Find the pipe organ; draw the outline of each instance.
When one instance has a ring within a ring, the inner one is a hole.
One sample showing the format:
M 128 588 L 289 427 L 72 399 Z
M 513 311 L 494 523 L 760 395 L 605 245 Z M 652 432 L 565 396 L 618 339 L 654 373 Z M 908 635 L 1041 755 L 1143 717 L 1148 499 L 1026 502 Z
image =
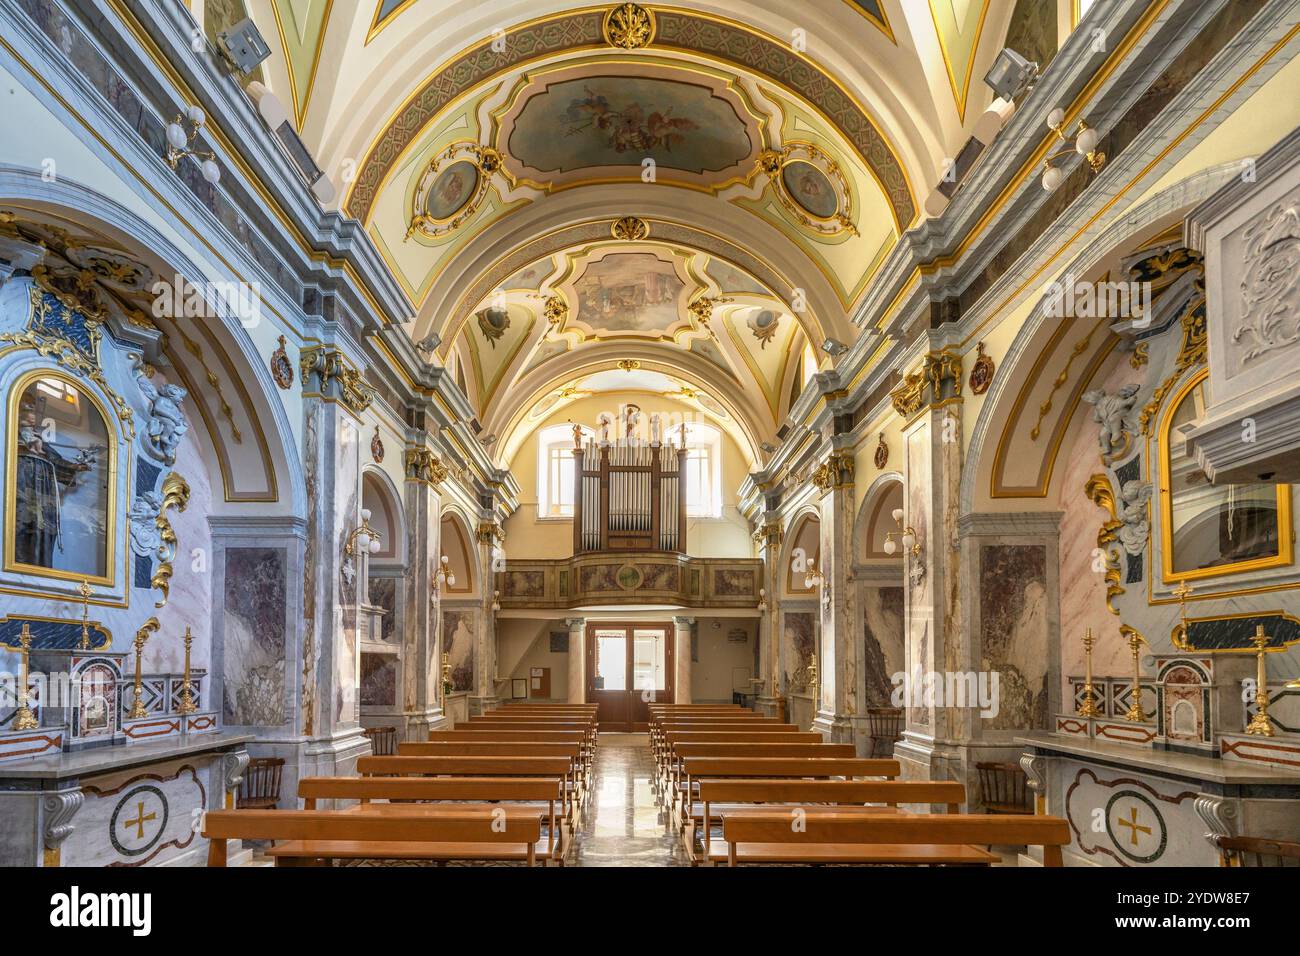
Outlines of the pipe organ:
M 575 427 L 574 554 L 599 551 L 652 550 L 686 553 L 686 448 L 660 442 L 657 421 L 649 443 L 629 436 L 611 443 L 608 439 L 608 422 L 602 422 L 602 439 L 582 441 L 580 430 Z

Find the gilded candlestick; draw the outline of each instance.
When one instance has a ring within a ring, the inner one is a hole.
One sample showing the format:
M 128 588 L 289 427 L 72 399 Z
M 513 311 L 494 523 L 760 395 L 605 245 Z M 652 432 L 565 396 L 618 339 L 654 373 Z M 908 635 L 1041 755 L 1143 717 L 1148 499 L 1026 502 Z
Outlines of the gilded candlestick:
M 1087 718 L 1098 718 L 1102 716 L 1097 704 L 1097 696 L 1093 685 L 1092 654 L 1094 639 L 1090 628 L 1087 628 L 1083 643 L 1085 648 L 1086 674 L 1082 705 L 1078 711 L 1079 716 Z
M 151 616 L 137 632 L 134 642 L 136 654 L 134 681 L 134 697 L 133 704 L 127 715 L 128 719 L 140 719 L 148 717 L 148 712 L 143 703 L 142 661 L 142 653 L 150 633 L 157 630 L 161 626 L 156 618 Z
M 444 698 L 450 694 L 452 685 L 451 676 L 451 666 L 448 652 L 444 652 L 442 656 L 442 678 L 443 694 Z
M 1244 732 L 1249 735 L 1274 736 L 1274 730 L 1268 716 L 1268 696 L 1266 678 L 1265 653 L 1270 638 L 1265 634 L 1262 624 L 1258 626 L 1251 642 L 1256 647 L 1257 663 L 1257 673 L 1255 693 L 1256 711 Z
M 1132 652 L 1133 664 L 1133 675 L 1131 685 L 1131 704 L 1125 714 L 1125 720 L 1132 722 L 1141 722 L 1146 720 L 1146 715 L 1141 706 L 1141 681 L 1140 648 L 1145 642 L 1141 635 L 1135 630 L 1128 628 L 1129 637 L 1128 642 Z
M 13 725 L 15 732 L 38 729 L 38 722 L 29 706 L 28 684 L 29 680 L 29 660 L 31 641 L 29 624 L 23 623 L 18 645 L 12 647 L 20 653 L 20 679 L 18 689 L 18 704 Z
M 190 627 L 187 625 L 184 640 L 185 653 L 183 679 L 178 710 L 179 714 L 188 714 L 193 713 L 198 709 L 193 699 L 193 686 L 191 678 L 191 647 L 193 638 Z
M 88 580 L 84 579 L 82 583 L 79 587 L 77 592 L 82 596 L 83 606 L 83 611 L 81 635 L 79 649 L 84 650 L 89 650 L 91 646 L 89 637 L 88 616 L 88 604 L 92 591 L 91 587 Z

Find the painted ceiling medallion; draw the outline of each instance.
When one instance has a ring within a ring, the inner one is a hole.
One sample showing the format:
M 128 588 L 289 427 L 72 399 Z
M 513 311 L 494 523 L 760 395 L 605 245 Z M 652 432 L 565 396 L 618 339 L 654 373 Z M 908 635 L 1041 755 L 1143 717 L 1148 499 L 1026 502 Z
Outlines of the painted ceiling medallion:
M 602 30 L 605 40 L 611 45 L 626 50 L 641 49 L 649 45 L 654 39 L 656 24 L 653 12 L 637 4 L 628 2 L 616 6 L 607 12 L 602 25 Z
M 876 468 L 881 471 L 887 466 L 889 458 L 889 448 L 885 441 L 883 431 L 879 436 L 878 443 L 874 452 L 873 460 Z
M 639 241 L 648 238 L 650 234 L 650 226 L 645 220 L 634 216 L 625 216 L 614 221 L 611 228 L 613 238 L 624 241 Z
M 977 347 L 977 355 L 970 374 L 969 382 L 973 393 L 979 395 L 987 391 L 991 384 L 995 373 L 995 364 L 992 358 L 985 353 L 983 342 L 978 342 Z
M 798 223 L 811 231 L 828 236 L 848 231 L 857 236 L 858 232 L 852 220 L 852 201 L 848 181 L 838 164 L 820 148 L 811 143 L 796 142 L 787 144 L 779 150 L 766 149 L 760 155 L 757 166 L 770 180 L 779 201 Z
M 383 462 L 385 455 L 385 448 L 380 435 L 379 428 L 376 424 L 374 433 L 370 445 L 370 449 L 373 461 L 378 464 Z
M 450 145 L 435 157 L 421 176 L 415 189 L 412 213 L 406 239 L 418 233 L 428 238 L 437 238 L 456 229 L 475 214 L 486 195 L 493 174 L 501 170 L 502 156 L 495 149 L 470 141 L 461 141 Z
M 281 390 L 288 390 L 293 383 L 294 375 L 294 369 L 285 349 L 286 341 L 285 336 L 280 335 L 277 348 L 270 357 L 269 365 L 274 381 Z

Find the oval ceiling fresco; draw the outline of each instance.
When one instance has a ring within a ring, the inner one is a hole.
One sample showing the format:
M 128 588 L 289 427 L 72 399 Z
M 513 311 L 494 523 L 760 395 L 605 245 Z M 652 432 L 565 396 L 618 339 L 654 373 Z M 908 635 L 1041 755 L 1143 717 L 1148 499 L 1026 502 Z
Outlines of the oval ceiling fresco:
M 426 206 L 426 215 L 436 222 L 442 222 L 450 219 L 466 205 L 474 196 L 478 185 L 479 171 L 473 163 L 462 160 L 453 163 L 438 173 L 434 182 L 430 188 Z
M 801 161 L 794 161 L 783 165 L 781 172 L 782 183 L 791 199 L 810 215 L 820 219 L 829 219 L 839 211 L 839 201 L 834 187 L 828 178 L 821 170 L 809 163 Z

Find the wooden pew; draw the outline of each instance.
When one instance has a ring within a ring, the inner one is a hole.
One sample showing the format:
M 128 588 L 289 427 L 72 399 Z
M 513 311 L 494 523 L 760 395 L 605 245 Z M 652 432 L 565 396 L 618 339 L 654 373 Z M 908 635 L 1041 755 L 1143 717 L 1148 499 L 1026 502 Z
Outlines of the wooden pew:
M 833 807 L 868 813 L 897 812 L 900 804 L 943 804 L 948 813 L 957 814 L 966 797 L 964 787 L 961 783 L 943 781 L 740 779 L 702 779 L 699 783 L 699 801 L 686 812 L 685 847 L 692 862 L 696 862 L 694 834 L 697 830 L 703 834 L 703 860 L 726 863 L 726 849 L 718 850 L 720 859 L 710 859 L 712 827 L 723 821 L 728 813 L 753 809 L 755 804 L 780 804 L 812 808 Z
M 591 763 L 597 741 L 597 725 L 594 719 L 588 720 L 554 720 L 547 718 L 527 718 L 505 719 L 484 716 L 472 717 L 466 722 L 458 722 L 453 726 L 453 730 L 490 730 L 527 732 L 543 730 L 577 732 L 584 734 L 584 744 L 588 750 L 587 763 Z
M 564 757 L 570 760 L 573 779 L 578 782 L 581 795 L 585 795 L 589 786 L 585 755 L 580 742 L 469 741 L 462 740 L 403 742 L 398 745 L 398 756 L 483 756 L 506 757 Z
M 228 839 L 276 841 L 269 853 L 278 865 L 318 865 L 324 859 L 384 859 L 429 861 L 466 860 L 516 861 L 535 866 L 542 828 L 542 811 L 529 808 L 511 808 L 466 804 L 444 814 L 373 814 L 342 811 L 212 810 L 203 815 L 202 836 L 209 840 L 208 867 L 225 867 Z
M 672 761 L 672 753 L 678 743 L 751 743 L 755 744 L 772 743 L 821 743 L 825 740 L 818 732 L 783 729 L 774 731 L 770 725 L 765 725 L 762 730 L 748 731 L 730 729 L 718 730 L 703 730 L 669 731 L 665 733 L 654 754 L 654 759 L 660 777 L 666 778 Z
M 1062 866 L 1062 848 L 1072 839 L 1066 819 L 1040 815 L 931 814 L 927 815 L 845 813 L 834 810 L 808 810 L 801 816 L 799 828 L 792 826 L 791 810 L 764 809 L 729 813 L 723 821 L 723 837 L 728 846 L 727 866 L 751 863 L 816 863 L 989 865 L 998 859 L 979 847 L 983 845 L 1035 845 L 1043 847 L 1044 866 Z
M 667 746 L 664 765 L 665 787 L 672 788 L 677 786 L 682 776 L 681 761 L 687 757 L 826 757 L 851 758 L 857 756 L 854 744 L 834 744 L 822 742 L 820 735 L 810 734 L 820 739 L 796 742 L 714 741 L 685 741 L 675 739 Z
M 768 758 L 694 757 L 682 761 L 682 779 L 672 795 L 671 811 L 676 812 L 679 803 L 687 809 L 694 802 L 698 781 L 703 778 L 778 778 L 815 779 L 871 777 L 893 779 L 902 772 L 898 760 L 858 758 Z
M 444 756 L 363 756 L 357 760 L 357 772 L 363 776 L 398 775 L 465 777 L 554 777 L 563 781 L 565 795 L 564 808 L 566 821 L 572 826 L 576 820 L 576 787 L 572 781 L 572 762 L 566 757 Z
M 562 782 L 553 777 L 520 778 L 470 777 L 310 777 L 299 780 L 298 795 L 303 801 L 303 810 L 316 810 L 318 800 L 356 800 L 358 805 L 346 808 L 344 812 L 357 812 L 417 815 L 455 811 L 456 807 L 438 806 L 439 802 L 455 801 L 458 805 L 476 800 L 496 804 L 521 804 L 526 808 L 532 805 L 545 812 L 546 828 L 546 857 L 562 865 L 570 843 L 566 838 L 562 815 L 557 816 L 556 805 L 563 806 L 564 795 Z

